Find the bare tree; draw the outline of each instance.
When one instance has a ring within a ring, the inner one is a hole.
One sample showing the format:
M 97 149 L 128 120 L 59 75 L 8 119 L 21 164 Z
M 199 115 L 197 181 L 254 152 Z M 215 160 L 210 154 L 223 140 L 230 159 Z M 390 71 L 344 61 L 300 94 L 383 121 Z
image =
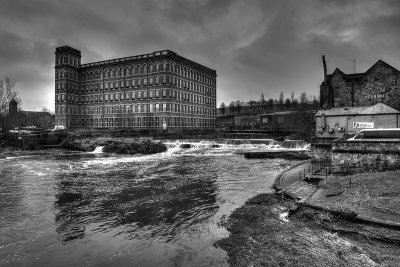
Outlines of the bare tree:
M 242 104 L 238 99 L 235 103 L 235 107 L 237 112 L 237 114 L 239 114 L 242 108 Z
M 284 93 L 282 92 L 281 91 L 279 95 L 279 99 L 278 102 L 279 100 L 279 105 L 282 107 L 284 103 Z
M 286 98 L 285 101 L 285 108 L 288 110 L 290 110 L 291 106 L 291 102 L 289 98 Z
M 17 106 L 20 110 L 20 107 L 22 102 L 20 98 L 15 90 L 15 82 L 13 81 L 8 77 L 7 76 L 5 80 L 0 80 L 0 128 L 3 132 L 7 131 L 11 127 L 13 127 L 11 122 L 10 121 L 10 117 L 8 113 L 9 111 L 9 102 L 13 99 L 17 102 Z
M 226 110 L 226 106 L 224 102 L 223 101 L 220 105 L 220 107 L 219 107 L 222 114 L 224 115 Z
M 265 110 L 266 106 L 266 101 L 263 93 L 262 92 L 260 99 L 260 106 L 262 110 Z
M 302 92 L 300 96 L 300 104 L 303 105 L 307 104 L 308 102 L 308 98 L 306 93 L 304 92 Z
M 299 99 L 295 98 L 294 99 L 291 104 L 291 105 L 293 109 L 297 109 L 298 107 L 298 100 Z
M 248 102 L 248 106 L 249 105 L 251 110 L 255 111 L 257 106 L 257 102 L 253 100 L 251 100 Z
M 52 114 L 52 111 L 45 106 L 43 106 L 41 110 L 41 112 L 44 112 Z
M 233 115 L 235 111 L 235 102 L 233 101 L 231 101 L 229 105 L 229 110 Z
M 8 111 L 9 103 L 13 98 L 17 103 L 20 108 L 22 102 L 20 98 L 15 90 L 15 82 L 13 81 L 8 77 L 7 76 L 5 80 L 0 80 L 0 114 L 5 115 Z
M 274 101 L 271 97 L 268 101 L 268 105 L 271 111 L 272 110 L 274 109 Z

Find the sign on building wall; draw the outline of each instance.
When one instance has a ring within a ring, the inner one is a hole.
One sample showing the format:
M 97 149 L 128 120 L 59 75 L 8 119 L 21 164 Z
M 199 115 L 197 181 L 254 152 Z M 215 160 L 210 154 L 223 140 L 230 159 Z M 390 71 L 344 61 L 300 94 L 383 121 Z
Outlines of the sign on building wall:
M 374 128 L 374 122 L 353 122 L 353 128 Z

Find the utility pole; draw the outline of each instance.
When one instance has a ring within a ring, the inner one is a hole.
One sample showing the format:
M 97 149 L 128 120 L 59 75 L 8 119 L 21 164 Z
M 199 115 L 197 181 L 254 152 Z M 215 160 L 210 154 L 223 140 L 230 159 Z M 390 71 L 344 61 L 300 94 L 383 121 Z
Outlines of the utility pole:
M 354 58 L 353 60 L 349 60 L 353 62 L 353 70 L 354 72 L 352 73 L 356 73 L 356 61 Z

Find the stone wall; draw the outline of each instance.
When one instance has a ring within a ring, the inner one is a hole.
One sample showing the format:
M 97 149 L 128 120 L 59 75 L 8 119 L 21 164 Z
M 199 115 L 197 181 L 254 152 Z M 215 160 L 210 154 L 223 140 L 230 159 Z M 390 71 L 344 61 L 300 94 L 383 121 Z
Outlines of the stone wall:
M 400 167 L 400 142 L 349 142 L 342 141 L 344 142 L 334 142 L 332 146 L 332 164 L 333 168 L 358 167 L 359 171 L 368 170 L 383 170 L 391 168 Z
M 379 60 L 368 70 L 364 73 L 350 74 L 346 74 L 337 69 L 329 76 L 328 83 L 328 88 L 321 84 L 321 102 L 329 107 L 350 106 L 369 106 L 381 102 L 390 106 L 396 109 L 400 109 L 400 72 L 383 61 Z
M 382 102 L 396 109 L 400 109 L 400 88 L 398 83 L 400 82 L 400 77 L 399 72 L 389 67 L 383 62 L 379 61 L 370 71 L 366 73 L 362 80 L 360 90 L 356 90 L 356 98 L 359 99 L 359 105 L 372 105 L 377 103 Z
M 370 153 L 395 154 L 400 154 L 400 142 L 384 141 L 379 142 L 365 141 L 354 141 L 350 142 L 344 141 L 336 141 L 338 142 L 333 142 L 332 147 L 332 152 L 349 152 L 369 154 Z

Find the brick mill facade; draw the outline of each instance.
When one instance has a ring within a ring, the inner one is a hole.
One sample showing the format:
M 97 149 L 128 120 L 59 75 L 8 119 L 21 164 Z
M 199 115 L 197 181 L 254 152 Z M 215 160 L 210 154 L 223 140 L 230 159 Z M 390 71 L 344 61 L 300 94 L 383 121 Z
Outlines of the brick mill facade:
M 323 57 L 324 67 L 324 80 L 320 87 L 320 95 L 321 105 L 326 109 L 334 107 L 345 107 L 370 106 L 379 103 L 383 103 L 395 109 L 400 109 L 400 71 L 381 60 L 378 61 L 364 73 L 346 74 L 337 68 L 335 70 L 332 74 L 328 75 L 326 73 L 326 65 L 325 60 Z
M 103 61 L 85 64 L 81 64 L 81 52 L 68 46 L 57 47 L 55 54 L 55 121 L 56 127 L 71 128 L 123 128 L 146 129 L 150 131 L 158 131 L 162 130 L 177 131 L 199 129 L 207 130 L 215 128 L 216 100 L 216 71 L 185 58 L 169 50 L 160 51 L 147 54 Z

